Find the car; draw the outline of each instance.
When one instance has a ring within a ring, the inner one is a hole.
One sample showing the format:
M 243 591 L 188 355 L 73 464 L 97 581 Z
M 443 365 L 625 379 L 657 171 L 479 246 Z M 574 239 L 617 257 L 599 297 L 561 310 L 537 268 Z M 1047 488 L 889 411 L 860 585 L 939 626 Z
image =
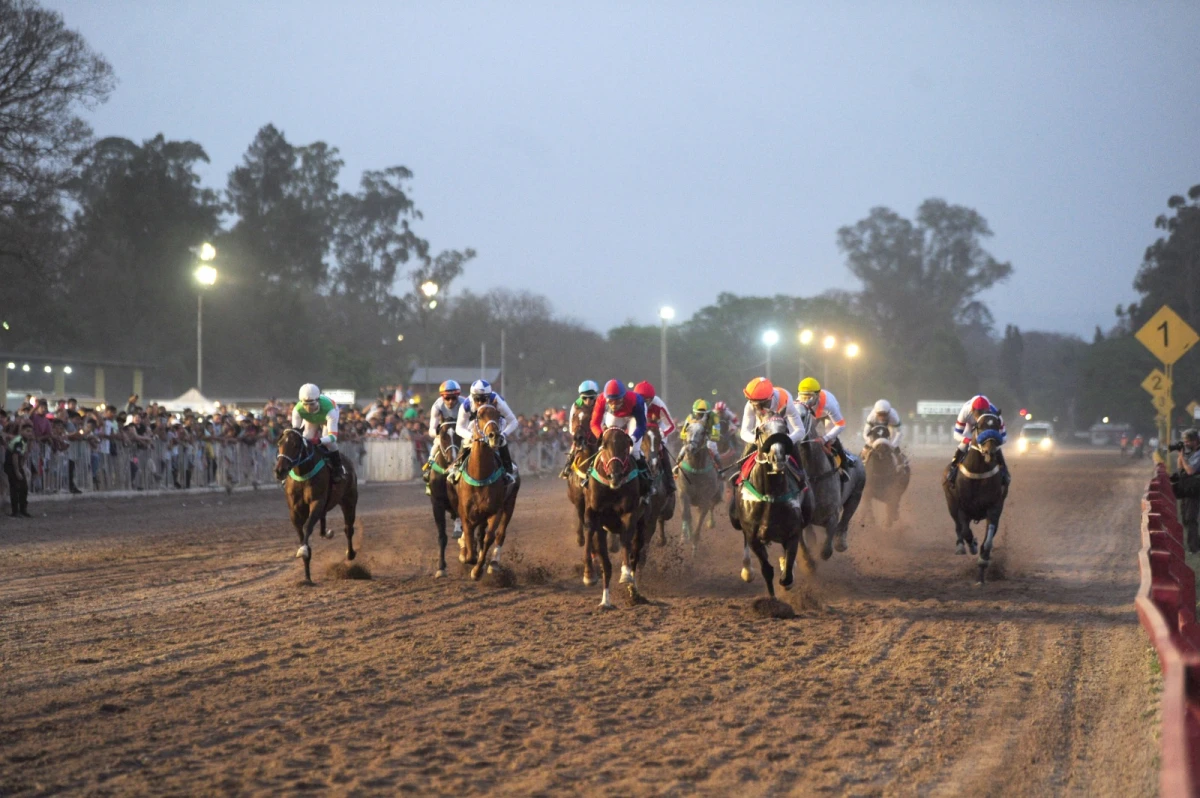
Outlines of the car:
M 1055 447 L 1053 424 L 1043 423 L 1025 423 L 1017 440 L 1017 454 L 1053 454 Z

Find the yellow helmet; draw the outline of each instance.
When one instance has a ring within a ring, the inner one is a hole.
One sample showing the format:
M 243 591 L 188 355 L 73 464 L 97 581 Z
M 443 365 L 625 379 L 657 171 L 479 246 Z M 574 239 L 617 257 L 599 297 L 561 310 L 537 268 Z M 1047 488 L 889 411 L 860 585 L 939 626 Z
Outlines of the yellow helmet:
M 809 377 L 802 380 L 798 386 L 798 393 L 807 394 L 819 393 L 821 389 L 820 383 L 814 377 Z
M 698 415 L 709 412 L 709 407 L 706 401 L 702 399 L 697 399 L 692 406 L 692 413 Z

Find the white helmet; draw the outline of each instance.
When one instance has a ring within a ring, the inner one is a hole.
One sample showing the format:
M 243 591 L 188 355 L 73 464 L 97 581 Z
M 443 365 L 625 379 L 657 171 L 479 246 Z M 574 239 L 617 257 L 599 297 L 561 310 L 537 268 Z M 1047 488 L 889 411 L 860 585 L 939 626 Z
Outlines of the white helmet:
M 305 402 L 316 401 L 320 398 L 321 392 L 317 385 L 309 383 L 302 386 L 299 390 L 298 398 L 300 402 Z
M 492 394 L 492 388 L 489 382 L 480 378 L 474 382 L 471 386 L 470 392 L 472 396 L 486 396 Z
M 879 399 L 874 406 L 874 412 L 879 415 L 884 415 L 888 414 L 892 411 L 892 407 L 886 399 Z

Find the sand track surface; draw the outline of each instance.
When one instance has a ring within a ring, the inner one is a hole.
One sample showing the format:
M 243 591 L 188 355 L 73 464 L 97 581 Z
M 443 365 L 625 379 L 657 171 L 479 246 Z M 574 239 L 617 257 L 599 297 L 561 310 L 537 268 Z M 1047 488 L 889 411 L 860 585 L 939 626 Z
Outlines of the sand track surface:
M 794 619 L 760 618 L 753 603 L 766 592 L 755 564 L 752 584 L 740 582 L 741 538 L 722 516 L 694 554 L 680 543 L 677 519 L 666 547 L 652 546 L 640 583 L 649 604 L 630 606 L 614 580 L 615 611 L 599 610 L 600 589 L 584 587 L 563 482 L 527 481 L 522 490 L 503 557 L 516 586 L 470 582 L 451 555 L 450 578 L 434 581 L 435 539 L 427 501 L 414 486 L 368 486 L 361 494 L 361 559 L 374 575 L 370 581 L 338 580 L 326 572 L 345 555 L 340 518 L 334 540 L 315 540 L 314 587 L 305 587 L 281 492 L 270 488 L 246 495 L 33 503 L 36 519 L 0 521 L 0 794 L 353 794 L 1052 795 L 1149 795 L 1157 787 L 1156 694 L 1151 652 L 1134 614 L 1140 497 L 1150 470 L 1093 453 L 1014 462 L 1015 481 L 997 544 L 997 582 L 974 586 L 974 557 L 956 557 L 936 460 L 918 460 L 898 529 L 886 531 L 861 515 L 851 529 L 850 546 L 785 598 L 797 610 Z

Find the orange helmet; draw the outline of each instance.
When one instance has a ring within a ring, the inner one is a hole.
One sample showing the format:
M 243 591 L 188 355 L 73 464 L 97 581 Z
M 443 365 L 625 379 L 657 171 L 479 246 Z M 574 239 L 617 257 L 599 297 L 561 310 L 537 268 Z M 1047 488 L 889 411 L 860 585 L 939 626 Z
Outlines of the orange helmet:
M 656 393 L 653 385 L 647 381 L 641 381 L 633 389 L 634 393 L 639 394 L 647 404 L 653 402 Z
M 769 401 L 774 393 L 774 386 L 767 378 L 759 377 L 751 380 L 746 386 L 744 390 L 744 395 L 751 401 Z

